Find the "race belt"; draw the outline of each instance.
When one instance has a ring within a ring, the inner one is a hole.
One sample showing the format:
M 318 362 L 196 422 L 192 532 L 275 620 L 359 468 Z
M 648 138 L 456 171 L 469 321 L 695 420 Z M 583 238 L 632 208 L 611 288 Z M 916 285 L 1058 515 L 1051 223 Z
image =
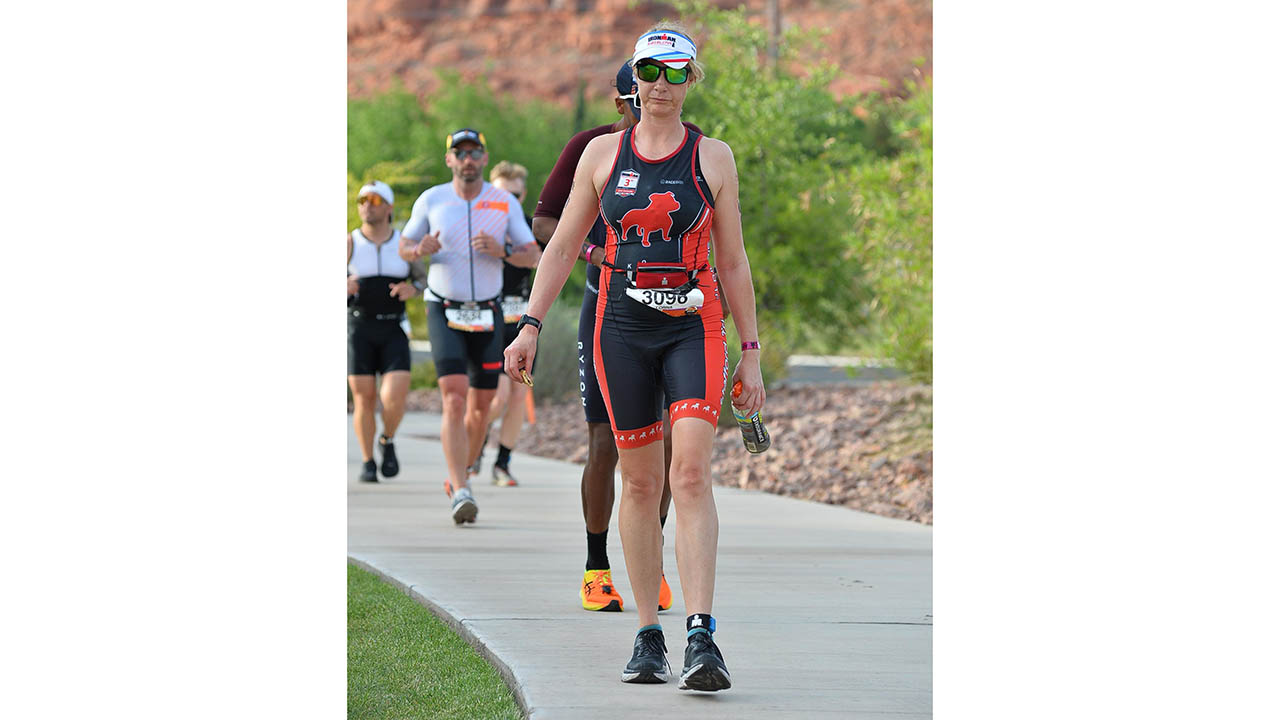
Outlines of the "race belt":
M 528 308 L 528 299 L 518 296 L 505 296 L 502 300 L 502 311 L 505 324 L 513 324 L 519 321 L 520 317 L 526 313 Z
M 686 269 L 683 265 L 648 263 L 642 261 L 626 270 L 626 295 L 634 301 L 674 317 L 679 317 L 698 313 L 705 300 L 703 292 L 698 286 L 697 272 Z

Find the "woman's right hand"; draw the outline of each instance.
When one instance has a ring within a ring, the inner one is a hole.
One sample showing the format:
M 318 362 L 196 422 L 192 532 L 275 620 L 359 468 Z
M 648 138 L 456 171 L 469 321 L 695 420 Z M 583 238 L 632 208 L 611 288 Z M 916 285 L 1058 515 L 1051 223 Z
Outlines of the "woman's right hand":
M 359 291 L 358 277 L 354 275 L 347 275 L 347 281 L 348 297 L 355 294 Z
M 539 330 L 527 324 L 517 337 L 504 351 L 504 372 L 515 382 L 524 383 L 524 377 L 522 371 L 527 372 L 531 365 L 536 353 Z

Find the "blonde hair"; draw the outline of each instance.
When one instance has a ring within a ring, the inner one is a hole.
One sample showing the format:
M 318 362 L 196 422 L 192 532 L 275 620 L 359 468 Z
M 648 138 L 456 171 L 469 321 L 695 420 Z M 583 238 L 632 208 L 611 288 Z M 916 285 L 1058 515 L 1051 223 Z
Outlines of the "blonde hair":
M 690 39 L 697 48 L 697 42 L 693 39 L 693 35 L 681 21 L 677 20 L 663 19 L 641 34 L 641 36 L 654 32 L 669 31 L 678 33 Z M 705 77 L 705 67 L 695 58 L 690 64 L 691 68 L 690 80 L 693 84 L 702 81 Z
M 504 160 L 493 167 L 490 174 L 490 183 L 500 178 L 511 180 L 516 180 L 527 181 L 528 171 L 523 165 Z

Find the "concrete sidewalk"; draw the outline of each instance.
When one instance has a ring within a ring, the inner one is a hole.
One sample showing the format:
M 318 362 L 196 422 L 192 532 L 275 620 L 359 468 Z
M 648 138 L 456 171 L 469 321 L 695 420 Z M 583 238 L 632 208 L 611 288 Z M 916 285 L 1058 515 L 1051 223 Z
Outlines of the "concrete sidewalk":
M 632 685 L 619 682 L 638 625 L 614 513 L 608 541 L 613 577 L 626 606 L 623 614 L 582 611 L 578 595 L 585 559 L 579 465 L 516 454 L 511 467 L 521 486 L 501 489 L 488 483 L 493 450 L 488 450 L 479 480 L 472 484 L 480 510 L 476 524 L 455 528 L 442 487 L 444 460 L 439 441 L 439 415 L 410 412 L 397 435 L 401 475 L 378 484 L 359 484 L 360 454 L 348 420 L 348 554 L 351 559 L 393 581 L 444 618 L 496 665 L 534 720 L 677 718 L 928 718 L 932 709 L 932 528 L 917 524 L 761 492 L 715 487 L 720 531 L 715 605 L 716 637 L 732 676 L 733 688 L 717 693 L 678 691 L 674 680 L 664 685 Z M 674 607 L 660 614 L 674 673 L 683 665 L 685 615 L 674 550 L 676 516 L 673 511 L 665 531 L 664 567 L 675 598 Z

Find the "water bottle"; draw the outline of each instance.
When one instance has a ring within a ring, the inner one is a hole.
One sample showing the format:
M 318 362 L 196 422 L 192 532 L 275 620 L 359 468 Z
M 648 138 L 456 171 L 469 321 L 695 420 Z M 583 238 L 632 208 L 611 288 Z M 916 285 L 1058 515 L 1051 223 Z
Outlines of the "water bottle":
M 764 425 L 760 410 L 749 416 L 743 416 L 735 406 L 730 405 L 735 419 L 742 433 L 744 445 L 749 452 L 755 454 L 762 453 L 770 447 L 770 436 Z M 735 398 L 741 395 L 742 387 L 741 381 L 736 381 L 732 389 L 732 394 Z

